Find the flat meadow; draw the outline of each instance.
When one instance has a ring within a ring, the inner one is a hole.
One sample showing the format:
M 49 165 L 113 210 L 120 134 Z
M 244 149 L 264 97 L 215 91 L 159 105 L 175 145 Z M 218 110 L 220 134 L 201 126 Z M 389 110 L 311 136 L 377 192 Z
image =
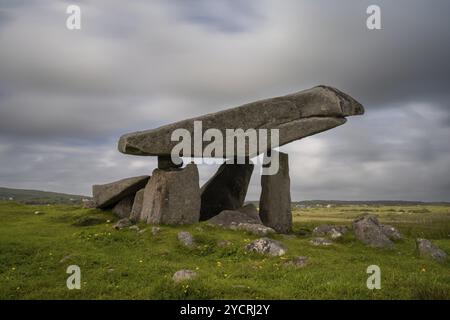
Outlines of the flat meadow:
M 159 234 L 153 235 L 149 225 L 139 224 L 141 232 L 130 229 L 115 230 L 111 227 L 117 219 L 111 213 L 72 205 L 27 205 L 4 200 L 0 205 L 0 299 L 450 299 L 450 260 L 442 263 L 417 255 L 415 239 L 419 237 L 428 239 L 450 254 L 450 205 L 350 205 L 293 207 L 294 230 L 291 235 L 271 235 L 287 247 L 287 254 L 280 257 L 269 257 L 245 251 L 245 245 L 260 237 L 241 231 L 225 230 L 202 223 L 186 226 L 162 226 Z M 351 225 L 352 220 L 364 213 L 376 214 L 381 222 L 396 226 L 404 237 L 393 249 L 378 249 L 365 246 L 350 232 L 330 246 L 313 246 L 310 242 L 312 228 L 322 224 Z M 66 283 L 68 276 L 66 270 L 69 265 L 78 265 L 81 270 L 81 290 L 68 290 Z M 369 290 L 365 284 L 369 275 L 366 271 L 369 265 L 379 265 L 381 272 L 381 289 Z M 198 272 L 198 277 L 186 282 L 174 283 L 171 276 L 179 269 L 190 269 Z M 184 247 L 176 238 L 179 231 L 190 231 L 198 245 L 192 249 Z M 308 256 L 308 264 L 300 268 L 287 263 L 298 256 Z

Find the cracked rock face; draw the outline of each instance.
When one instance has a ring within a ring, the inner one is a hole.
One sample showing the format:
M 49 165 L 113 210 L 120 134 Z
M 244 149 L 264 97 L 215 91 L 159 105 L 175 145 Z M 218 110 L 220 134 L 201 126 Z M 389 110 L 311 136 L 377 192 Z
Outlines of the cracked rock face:
M 311 89 L 284 96 L 254 102 L 215 113 L 181 121 L 154 129 L 126 134 L 121 137 L 118 144 L 119 151 L 123 153 L 137 155 L 168 156 L 179 141 L 171 141 L 171 133 L 177 129 L 185 129 L 194 137 L 194 121 L 201 121 L 203 132 L 209 129 L 218 129 L 224 138 L 230 134 L 227 129 L 275 129 L 279 129 L 279 144 L 263 146 L 258 143 L 249 148 L 247 140 L 245 150 L 241 156 L 250 158 L 274 148 L 305 137 L 325 131 L 346 123 L 346 116 L 360 115 L 364 113 L 364 107 L 350 96 L 334 88 L 325 86 L 318 86 Z M 191 150 L 179 155 L 187 157 L 203 157 L 203 149 L 211 142 L 203 142 L 201 148 L 195 148 L 192 141 Z M 223 154 L 212 156 L 224 158 L 236 155 L 236 150 L 227 150 L 225 139 L 223 139 Z

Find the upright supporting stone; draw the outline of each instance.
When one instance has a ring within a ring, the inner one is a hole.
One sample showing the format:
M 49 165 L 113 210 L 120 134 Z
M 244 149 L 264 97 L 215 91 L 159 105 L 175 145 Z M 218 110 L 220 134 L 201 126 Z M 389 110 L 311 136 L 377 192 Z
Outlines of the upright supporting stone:
M 163 170 L 167 170 L 181 168 L 183 164 L 181 158 L 178 160 L 180 160 L 180 164 L 175 164 L 172 160 L 171 156 L 169 155 L 165 155 L 167 156 L 158 156 L 158 168 Z
M 142 208 L 140 220 L 153 224 L 187 224 L 199 222 L 200 206 L 200 199 L 199 176 L 196 164 L 188 164 L 184 169 L 174 169 L 169 171 L 158 169 L 154 170 L 151 178 L 144 191 Z
M 292 228 L 291 197 L 290 194 L 290 180 L 289 173 L 288 154 L 278 152 L 279 165 L 279 169 L 277 173 L 273 175 L 263 175 L 261 181 L 262 190 L 260 200 L 260 204 L 259 213 L 264 225 L 272 228 L 280 233 L 289 233 Z M 276 151 L 272 150 L 272 159 Z
M 200 219 L 201 221 L 208 220 L 217 215 L 224 210 L 235 210 L 241 208 L 244 202 L 250 180 L 254 166 L 252 163 L 240 164 L 233 164 L 224 162 L 226 163 L 221 165 L 215 175 L 209 179 L 201 189 L 201 202 Z

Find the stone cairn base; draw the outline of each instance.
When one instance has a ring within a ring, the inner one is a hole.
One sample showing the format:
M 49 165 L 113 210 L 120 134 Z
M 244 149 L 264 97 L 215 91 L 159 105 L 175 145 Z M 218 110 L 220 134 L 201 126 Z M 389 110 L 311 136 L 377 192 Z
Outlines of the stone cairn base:
M 199 175 L 197 165 L 192 163 L 188 164 L 184 167 L 172 165 L 165 158 L 158 161 L 158 168 L 153 170 L 152 176 L 141 176 L 129 178 L 106 184 L 93 186 L 93 196 L 96 207 L 102 209 L 111 209 L 114 214 L 120 218 L 128 218 L 133 222 L 143 222 L 151 224 L 164 224 L 168 225 L 191 224 L 212 219 L 217 216 L 221 217 L 227 215 L 233 217 L 235 221 L 228 222 L 238 224 L 242 222 L 247 223 L 243 207 L 250 180 L 254 167 L 253 163 L 239 164 L 231 164 L 226 162 L 220 166 L 217 172 L 200 188 L 199 183 Z M 271 176 L 262 176 L 261 184 L 263 190 L 260 201 L 260 216 L 255 223 L 262 224 L 281 233 L 287 233 L 291 231 L 292 223 L 288 155 L 280 152 L 280 168 L 278 174 Z M 258 214 L 255 207 L 252 210 Z

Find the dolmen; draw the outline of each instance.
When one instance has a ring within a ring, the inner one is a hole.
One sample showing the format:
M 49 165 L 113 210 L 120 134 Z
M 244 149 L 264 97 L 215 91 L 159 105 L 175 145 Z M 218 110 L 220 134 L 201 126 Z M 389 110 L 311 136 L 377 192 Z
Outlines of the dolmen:
M 254 102 L 215 113 L 181 121 L 154 129 L 125 134 L 119 138 L 118 150 L 123 153 L 138 156 L 157 156 L 159 166 L 153 170 L 151 176 L 147 175 L 129 178 L 106 184 L 93 186 L 93 196 L 97 209 L 111 209 L 118 217 L 151 224 L 190 224 L 213 219 L 224 211 L 228 211 L 227 215 L 244 221 L 248 218 L 242 209 L 251 177 L 255 167 L 254 159 L 262 159 L 261 170 L 261 193 L 259 205 L 259 222 L 281 234 L 291 232 L 292 224 L 289 167 L 288 154 L 277 151 L 276 148 L 286 144 L 339 126 L 345 123 L 348 116 L 361 115 L 365 112 L 363 106 L 350 96 L 334 88 L 326 86 L 319 86 L 288 95 Z M 199 183 L 199 174 L 197 165 L 192 162 L 184 166 L 182 158 L 198 158 L 206 163 L 211 163 L 211 159 L 221 159 L 222 163 L 215 174 L 200 188 Z

